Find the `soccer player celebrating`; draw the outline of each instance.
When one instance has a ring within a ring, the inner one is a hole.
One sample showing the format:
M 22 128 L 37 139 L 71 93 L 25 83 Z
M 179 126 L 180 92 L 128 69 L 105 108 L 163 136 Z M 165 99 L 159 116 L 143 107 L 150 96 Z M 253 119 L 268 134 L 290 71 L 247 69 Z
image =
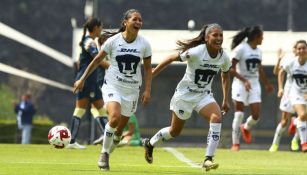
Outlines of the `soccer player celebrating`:
M 151 69 L 151 47 L 148 41 L 138 34 L 138 33 L 142 26 L 142 18 L 140 12 L 134 9 L 130 9 L 125 13 L 121 24 L 121 28 L 116 32 L 105 42 L 104 47 L 93 60 L 80 79 L 75 82 L 74 91 L 82 91 L 85 81 L 89 76 L 99 65 L 102 60 L 108 55 L 110 59 L 110 66 L 106 72 L 105 81 L 102 88 L 104 101 L 107 103 L 107 109 L 109 116 L 109 121 L 106 125 L 105 129 L 102 149 L 100 157 L 98 161 L 98 167 L 102 170 L 109 170 L 109 155 L 112 144 L 117 144 L 120 140 L 123 130 L 132 114 L 136 112 L 139 95 L 139 91 L 142 83 L 141 65 L 142 59 L 144 64 L 145 84 L 145 89 L 141 100 L 144 105 L 148 103 L 150 99 L 152 74 Z
M 232 64 L 231 72 L 234 77 L 232 85 L 232 97 L 234 105 L 235 111 L 234 117 L 232 125 L 232 145 L 231 150 L 236 151 L 240 150 L 240 128 L 242 133 L 243 139 L 246 143 L 250 144 L 252 140 L 250 131 L 253 126 L 259 121 L 260 106 L 261 100 L 261 89 L 259 81 L 259 77 L 263 82 L 267 91 L 272 93 L 273 87 L 266 78 L 263 68 L 261 64 L 262 59 L 262 55 L 261 50 L 256 46 L 261 45 L 263 38 L 263 32 L 260 26 L 255 26 L 253 27 L 247 27 L 238 32 L 233 38 L 231 49 L 233 49 Z M 244 124 L 241 124 L 244 117 L 244 106 L 249 104 L 251 111 L 251 116 L 249 116 Z M 241 42 L 246 38 L 247 38 L 247 42 Z
M 297 58 L 290 61 L 284 64 L 279 72 L 278 79 L 278 96 L 281 97 L 284 93 L 284 89 L 283 85 L 285 73 L 289 74 L 293 80 L 291 86 L 289 94 L 290 99 L 290 103 L 293 105 L 296 112 L 298 116 L 298 119 L 296 123 L 297 130 L 299 134 L 301 142 L 302 151 L 305 152 L 307 151 L 307 108 L 306 110 L 307 104 L 307 98 L 306 100 L 307 89 L 307 44 L 305 40 L 301 40 L 297 42 L 296 50 Z
M 210 124 L 208 135 L 208 144 L 204 161 L 203 166 L 207 171 L 218 168 L 218 164 L 213 161 L 213 157 L 217 148 L 220 138 L 222 113 L 220 107 L 216 102 L 211 91 L 211 85 L 215 76 L 221 68 L 222 72 L 221 74 L 222 80 L 223 97 L 222 110 L 226 113 L 229 109 L 228 97 L 229 81 L 229 71 L 231 64 L 229 58 L 222 48 L 223 36 L 223 31 L 220 25 L 216 24 L 210 24 L 204 26 L 198 36 L 189 40 L 177 42 L 180 52 L 170 55 L 153 70 L 153 76 L 157 75 L 167 66 L 174 61 L 187 61 L 187 68 L 184 76 L 177 86 L 175 93 L 172 98 L 170 104 L 170 109 L 172 112 L 172 120 L 171 125 L 160 130 L 150 139 L 144 139 L 143 142 L 145 149 L 145 158 L 148 163 L 153 163 L 153 149 L 161 142 L 174 138 L 180 134 L 184 126 L 186 120 L 190 118 L 194 109 L 202 117 L 208 120 Z

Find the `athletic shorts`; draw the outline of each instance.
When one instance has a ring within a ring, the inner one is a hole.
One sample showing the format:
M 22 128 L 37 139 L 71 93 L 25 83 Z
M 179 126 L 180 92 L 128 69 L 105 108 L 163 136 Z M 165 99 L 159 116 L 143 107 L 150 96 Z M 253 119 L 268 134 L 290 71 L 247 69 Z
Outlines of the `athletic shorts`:
M 260 103 L 261 101 L 261 89 L 259 81 L 254 81 L 251 83 L 250 81 L 251 87 L 251 88 L 248 93 L 248 90 L 247 92 L 242 81 L 238 80 L 234 80 L 232 84 L 232 99 L 236 101 L 243 102 L 245 106 L 255 103 Z
M 284 94 L 281 99 L 279 108 L 281 108 L 279 109 L 284 112 L 293 113 L 291 114 L 295 113 L 295 111 L 290 101 L 290 100 L 289 96 Z
M 304 97 L 304 93 L 297 93 L 292 91 L 292 93 L 291 91 L 289 95 L 290 99 L 290 103 L 293 105 L 299 105 L 297 104 L 307 105 L 307 102 Z
M 124 116 L 129 117 L 136 112 L 139 95 L 139 89 L 135 89 L 125 88 L 114 85 L 110 83 L 106 84 L 103 84 L 102 89 L 104 102 L 107 104 L 109 102 L 118 102 L 121 106 L 121 114 Z
M 170 110 L 172 110 L 178 117 L 179 118 L 183 120 L 186 120 L 190 118 L 193 111 L 194 110 L 198 113 L 202 108 L 211 103 L 216 103 L 212 93 L 209 94 L 204 96 L 205 97 L 198 102 L 193 102 L 185 101 L 184 99 L 175 97 L 175 94 L 172 98 L 170 104 Z
M 99 84 L 94 84 L 96 85 L 86 87 L 86 85 L 83 90 L 78 92 L 76 95 L 76 99 L 79 100 L 83 99 L 84 98 L 88 98 L 92 101 L 94 101 L 102 99 L 102 94 L 101 90 L 98 85 Z

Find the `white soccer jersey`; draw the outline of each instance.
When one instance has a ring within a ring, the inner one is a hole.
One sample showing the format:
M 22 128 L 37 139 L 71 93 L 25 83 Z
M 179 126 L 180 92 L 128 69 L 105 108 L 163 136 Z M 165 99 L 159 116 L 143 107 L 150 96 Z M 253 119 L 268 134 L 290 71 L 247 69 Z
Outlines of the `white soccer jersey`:
M 121 33 L 118 33 L 107 40 L 104 45 L 103 49 L 109 56 L 110 62 L 110 66 L 106 74 L 105 79 L 107 83 L 109 82 L 116 85 L 127 88 L 138 88 L 142 85 L 141 65 L 141 61 L 145 58 L 149 57 L 152 55 L 150 43 L 146 39 L 139 35 L 137 37 L 132 43 L 127 43 L 124 39 Z
M 292 77 L 293 81 L 291 85 L 291 90 L 290 95 L 291 97 L 295 95 L 305 95 L 303 94 L 307 93 L 307 63 L 306 61 L 304 65 L 300 65 L 298 59 L 298 58 L 291 60 L 281 67 Z
M 241 75 L 249 80 L 259 80 L 259 65 L 261 64 L 262 58 L 262 54 L 260 49 L 258 48 L 254 49 L 250 47 L 248 43 L 244 42 L 243 42 L 234 49 L 232 53 L 232 59 L 234 59 L 238 60 L 238 64 L 236 66 L 236 71 Z M 238 78 L 234 78 L 235 81 Z
M 284 87 L 284 96 L 288 96 L 292 82 L 293 78 L 292 80 L 291 74 L 289 74 L 287 73 L 286 77 L 286 81 Z M 284 65 L 290 64 L 288 63 L 294 60 L 294 59 L 298 59 L 294 56 L 290 57 L 287 57 L 283 58 L 281 64 L 280 63 L 281 67 L 281 69 L 282 67 L 283 69 Z
M 186 71 L 184 76 L 177 86 L 176 91 L 174 96 L 178 98 L 178 97 L 186 101 L 194 102 L 198 102 L 205 96 L 203 95 L 208 95 L 211 91 L 211 85 L 215 75 L 219 72 L 220 68 L 223 72 L 227 72 L 230 69 L 231 65 L 228 55 L 224 52 L 219 53 L 216 58 L 211 58 L 208 52 L 205 44 L 201 44 L 184 52 L 180 54 L 181 61 L 188 61 Z

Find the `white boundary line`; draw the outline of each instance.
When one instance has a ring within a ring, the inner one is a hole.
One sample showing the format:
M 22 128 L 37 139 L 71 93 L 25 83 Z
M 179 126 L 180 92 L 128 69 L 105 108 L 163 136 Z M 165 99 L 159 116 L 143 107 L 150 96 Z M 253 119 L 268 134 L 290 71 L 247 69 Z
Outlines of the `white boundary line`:
M 8 26 L 1 22 L 0 23 L 0 35 L 2 35 L 13 40 L 36 50 L 44 54 L 49 56 L 59 62 L 69 67 L 73 67 L 73 60 L 68 56 L 54 49 L 53 49 L 46 45 L 40 42 L 35 40 L 28 36 Z
M 175 149 L 170 147 L 164 147 L 166 148 L 162 148 L 169 152 L 173 154 L 176 158 L 182 162 L 183 162 L 189 165 L 190 167 L 195 168 L 200 168 L 200 165 L 197 165 L 196 163 L 184 156 L 185 155 Z
M 59 88 L 65 90 L 71 91 L 72 93 L 72 87 L 61 83 L 55 82 L 57 81 L 50 80 L 46 78 L 33 74 L 23 71 L 7 65 L 0 63 L 0 71 L 3 72 L 11 74 L 17 76 L 32 80 L 48 85 Z

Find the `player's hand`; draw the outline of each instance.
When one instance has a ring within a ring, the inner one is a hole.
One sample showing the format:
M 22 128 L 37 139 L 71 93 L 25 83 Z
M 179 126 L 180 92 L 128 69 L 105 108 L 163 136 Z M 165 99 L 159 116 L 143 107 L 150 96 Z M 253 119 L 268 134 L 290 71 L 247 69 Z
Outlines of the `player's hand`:
M 283 96 L 284 90 L 282 89 L 281 88 L 278 92 L 277 96 L 280 98 Z
M 85 81 L 81 80 L 77 80 L 74 84 L 73 93 L 77 93 L 78 91 L 82 91 L 84 86 Z
M 244 86 L 246 90 L 247 92 L 248 90 L 248 93 L 251 88 L 251 86 L 248 80 L 244 80 L 244 82 L 243 80 Z
M 150 95 L 150 91 L 147 91 L 145 90 L 142 96 L 142 97 L 141 101 L 143 105 L 147 105 L 149 103 L 151 96 Z
M 223 102 L 222 105 L 222 112 L 221 110 L 222 115 L 224 115 L 229 111 L 230 107 L 230 106 L 228 102 L 227 100 L 227 102 Z

